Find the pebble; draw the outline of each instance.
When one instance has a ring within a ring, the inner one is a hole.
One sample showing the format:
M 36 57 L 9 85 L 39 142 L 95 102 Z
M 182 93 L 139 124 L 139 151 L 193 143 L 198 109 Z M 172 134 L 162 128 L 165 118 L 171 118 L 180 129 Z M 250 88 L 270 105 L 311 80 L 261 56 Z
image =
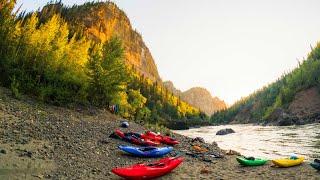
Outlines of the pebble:
M 210 173 L 210 171 L 206 169 L 201 169 L 200 173 L 202 174 L 206 174 Z
M 0 153 L 5 154 L 7 153 L 5 149 L 0 149 Z

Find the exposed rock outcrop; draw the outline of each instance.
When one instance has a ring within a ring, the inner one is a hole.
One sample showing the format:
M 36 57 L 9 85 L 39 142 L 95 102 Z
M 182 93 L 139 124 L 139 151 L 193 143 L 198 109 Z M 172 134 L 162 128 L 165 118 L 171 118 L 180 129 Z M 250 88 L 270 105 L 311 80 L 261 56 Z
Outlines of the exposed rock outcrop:
M 313 87 L 299 92 L 295 95 L 294 99 L 290 104 L 288 108 L 289 109 L 278 108 L 273 111 L 268 120 L 270 121 L 269 124 L 277 125 L 282 126 L 297 125 L 301 125 L 314 122 L 320 122 L 320 94 L 317 88 Z
M 288 112 L 290 114 L 299 118 L 302 118 L 308 116 L 312 116 L 315 114 L 320 113 L 320 95 L 319 90 L 315 87 L 314 87 L 298 92 L 295 96 L 293 102 L 289 105 Z

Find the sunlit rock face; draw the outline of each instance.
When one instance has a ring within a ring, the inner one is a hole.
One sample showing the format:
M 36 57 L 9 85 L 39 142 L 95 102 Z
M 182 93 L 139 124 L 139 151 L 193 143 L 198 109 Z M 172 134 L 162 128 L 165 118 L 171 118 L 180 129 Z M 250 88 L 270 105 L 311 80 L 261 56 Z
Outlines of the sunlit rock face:
M 41 19 L 45 19 L 51 16 L 55 13 L 60 13 L 61 15 L 67 22 L 70 27 L 71 31 L 80 32 L 86 35 L 90 39 L 99 42 L 105 42 L 113 36 L 118 36 L 122 40 L 125 50 L 125 59 L 129 67 L 133 67 L 140 73 L 154 81 L 161 81 L 155 62 L 148 48 L 145 44 L 140 34 L 133 29 L 128 18 L 125 13 L 121 10 L 112 2 L 102 2 L 98 3 L 86 3 L 82 5 L 76 5 L 69 8 L 65 8 L 60 4 L 51 4 L 44 7 L 39 14 L 40 14 Z

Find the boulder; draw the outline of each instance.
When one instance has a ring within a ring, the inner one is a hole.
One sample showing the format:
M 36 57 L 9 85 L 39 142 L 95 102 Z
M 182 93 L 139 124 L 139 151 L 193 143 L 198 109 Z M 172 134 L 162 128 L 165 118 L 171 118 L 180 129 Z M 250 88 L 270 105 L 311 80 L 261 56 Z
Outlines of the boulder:
M 217 132 L 216 135 L 224 135 L 232 133 L 236 133 L 235 132 L 234 130 L 230 128 L 225 128 L 227 129 L 222 129 Z
M 294 124 L 292 120 L 289 118 L 279 118 L 278 122 L 277 123 L 278 126 L 289 126 Z
M 299 118 L 295 116 L 291 116 L 286 114 L 285 116 L 280 116 L 277 123 L 278 126 L 285 126 L 296 125 L 294 124 L 299 125 L 303 125 L 303 121 L 299 119 Z

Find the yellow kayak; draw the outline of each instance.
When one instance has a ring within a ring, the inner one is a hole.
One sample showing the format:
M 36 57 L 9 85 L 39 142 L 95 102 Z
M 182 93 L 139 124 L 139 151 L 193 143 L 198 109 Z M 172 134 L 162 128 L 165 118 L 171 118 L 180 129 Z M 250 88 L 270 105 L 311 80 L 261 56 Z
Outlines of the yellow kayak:
M 277 159 L 271 161 L 277 166 L 280 167 L 289 167 L 299 165 L 304 161 L 304 157 L 299 157 L 296 159 L 291 159 L 289 158 Z

